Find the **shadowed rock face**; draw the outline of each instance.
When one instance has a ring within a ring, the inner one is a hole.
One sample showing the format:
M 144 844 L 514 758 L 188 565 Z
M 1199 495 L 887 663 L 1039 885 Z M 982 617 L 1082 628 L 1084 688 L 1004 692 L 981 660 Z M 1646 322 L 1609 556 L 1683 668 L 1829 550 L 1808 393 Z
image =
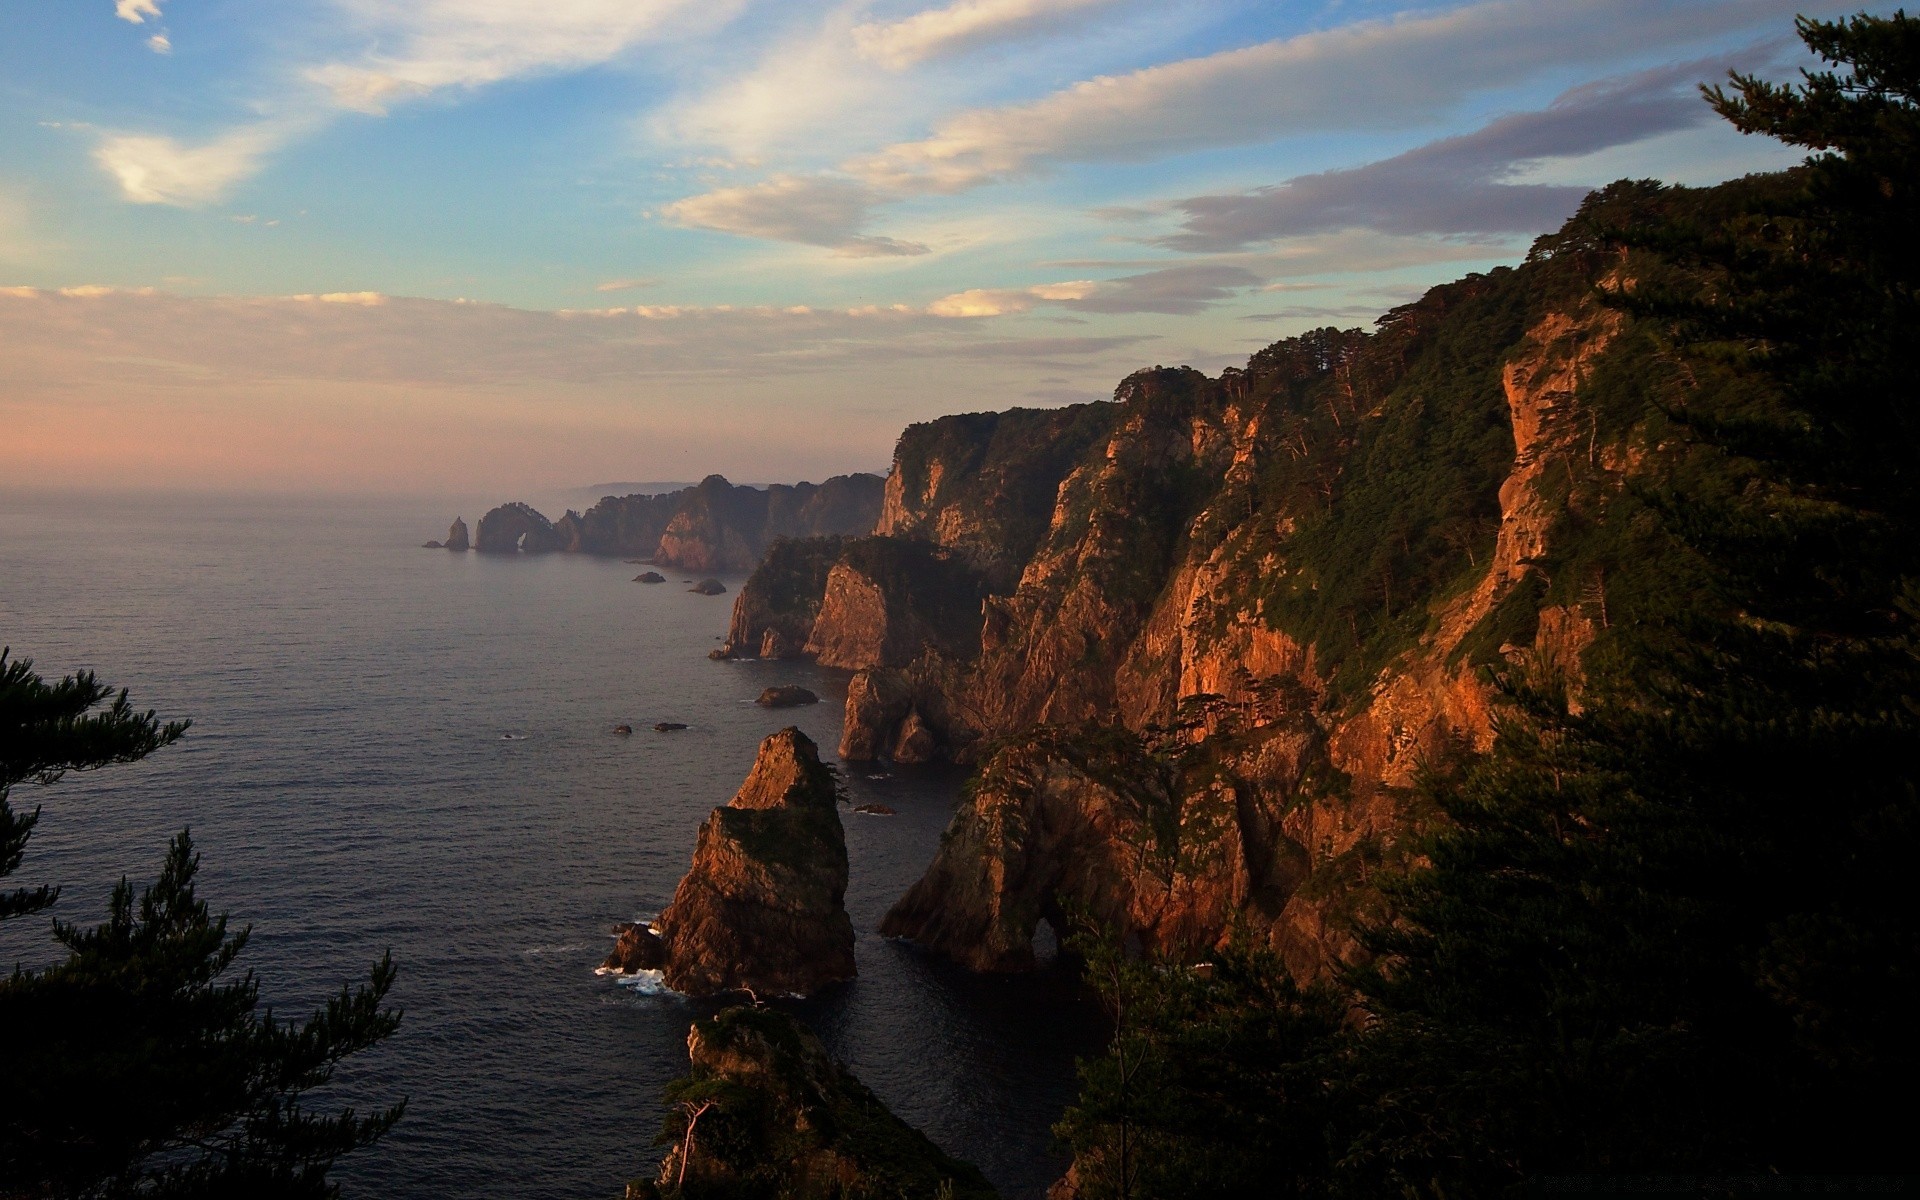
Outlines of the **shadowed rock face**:
M 990 1200 L 996 1194 L 977 1169 L 950 1156 L 893 1114 L 848 1071 L 834 1063 L 818 1039 L 798 1020 L 770 1008 L 734 1007 L 694 1024 L 688 1033 L 689 1076 L 668 1086 L 674 1098 L 660 1141 L 670 1147 L 654 1179 L 629 1184 L 627 1200 L 780 1197 L 796 1200 L 892 1200 L 896 1197 Z
M 744 784 L 729 805 L 715 809 L 699 829 L 691 867 L 651 931 L 657 949 L 638 931 L 604 964 L 611 970 L 630 970 L 643 959 L 662 962 L 667 985 L 698 997 L 729 991 L 804 995 L 855 975 L 852 926 L 844 908 L 848 863 L 833 770 L 820 762 L 815 745 L 796 728 L 788 728 L 766 738 Z
M 458 551 L 463 552 L 469 550 L 470 546 L 468 527 L 462 518 L 456 517 L 450 528 L 446 539 L 443 544 L 444 548 L 451 551 Z
M 846 539 L 837 537 L 777 538 L 736 596 L 722 657 L 799 658 L 818 615 L 829 572 L 840 557 Z

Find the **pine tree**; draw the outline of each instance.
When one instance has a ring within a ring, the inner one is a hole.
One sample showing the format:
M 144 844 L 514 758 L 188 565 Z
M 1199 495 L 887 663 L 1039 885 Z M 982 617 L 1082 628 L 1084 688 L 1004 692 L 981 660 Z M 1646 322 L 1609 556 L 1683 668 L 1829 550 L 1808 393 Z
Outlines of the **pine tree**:
M 1639 286 L 1612 299 L 1667 330 L 1671 354 L 1693 367 L 1660 404 L 1685 449 L 1638 497 L 1666 556 L 1689 564 L 1689 587 L 1611 614 L 1578 702 L 1545 664 L 1513 670 L 1493 752 L 1462 776 L 1429 783 L 1443 818 L 1423 865 L 1397 884 L 1398 921 L 1371 934 L 1380 962 L 1358 980 L 1375 1024 L 1354 1041 L 1347 1086 L 1360 1113 L 1337 1184 L 1355 1194 L 1494 1195 L 1539 1172 L 1876 1170 L 1895 1168 L 1912 1112 L 1898 1101 L 1920 1061 L 1910 1015 L 1920 1009 L 1920 948 L 1902 881 L 1916 848 L 1916 767 L 1920 756 L 1920 406 L 1913 365 L 1920 224 L 1920 25 L 1899 15 L 1799 24 L 1803 40 L 1833 68 L 1786 87 L 1739 75 L 1707 97 L 1735 126 L 1817 151 L 1786 189 L 1756 188 L 1742 210 L 1726 218 L 1616 232 Z
M 368 983 L 342 991 L 305 1022 L 286 1022 L 259 1008 L 258 984 L 250 973 L 233 976 L 249 932 L 233 932 L 195 893 L 198 858 L 185 831 L 172 842 L 157 881 L 136 894 L 124 878 L 114 892 L 106 922 L 90 929 L 55 921 L 53 934 L 68 953 L 60 964 L 38 972 L 17 969 L 0 986 L 0 1197 L 328 1197 L 339 1192 L 325 1177 L 337 1157 L 375 1142 L 399 1119 L 405 1102 L 361 1116 L 350 1108 L 326 1115 L 308 1111 L 310 1093 L 328 1083 L 338 1063 L 393 1033 L 400 1014 L 382 1007 L 395 976 L 390 956 L 376 966 Z M 12 787 L 24 782 L 50 784 L 69 772 L 137 761 L 182 737 L 187 722 L 161 723 L 83 672 L 52 684 L 0 651 L 0 878 L 17 870 L 40 811 L 17 817 L 7 803 Z M 21 917 L 53 905 L 58 889 L 45 886 L 0 894 L 0 915 Z

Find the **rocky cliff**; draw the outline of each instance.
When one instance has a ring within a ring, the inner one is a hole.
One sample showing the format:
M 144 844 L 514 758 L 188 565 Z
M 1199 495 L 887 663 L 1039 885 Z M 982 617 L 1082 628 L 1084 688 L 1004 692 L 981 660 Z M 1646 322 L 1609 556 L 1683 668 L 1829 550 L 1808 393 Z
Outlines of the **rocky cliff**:
M 501 505 L 481 520 L 480 550 L 528 549 L 639 557 L 694 572 L 752 570 L 775 539 L 864 535 L 872 531 L 884 502 L 884 482 L 876 475 L 854 474 L 833 477 L 820 484 L 772 485 L 764 489 L 734 485 L 714 474 L 693 487 L 659 495 L 607 496 L 583 513 L 570 511 L 553 523 L 523 503 Z M 497 533 L 490 545 L 486 538 L 490 519 Z M 518 541 L 531 530 L 536 536 L 530 541 Z
M 1595 209 L 1658 203 L 1646 190 L 1624 185 L 1597 194 L 1565 234 L 1543 239 L 1525 265 L 1447 284 L 1382 318 L 1374 331 L 1324 329 L 1278 343 L 1215 378 L 1186 368 L 1144 370 L 1121 383 L 1113 402 L 1046 414 L 1055 442 L 1042 444 L 1033 414 L 949 418 L 904 434 L 875 539 L 965 568 L 967 584 L 865 569 L 883 553 L 848 554 L 827 570 L 807 649 L 850 670 L 843 757 L 951 758 L 980 765 L 936 862 L 885 925 L 979 968 L 1024 966 L 1036 924 L 1069 904 L 1090 907 L 1151 944 L 1199 955 L 1240 923 L 1260 933 L 1305 978 L 1358 955 L 1350 921 L 1373 903 L 1368 874 L 1405 847 L 1418 773 L 1490 741 L 1493 690 L 1486 673 L 1522 656 L 1578 673 L 1583 654 L 1630 600 L 1611 585 L 1631 556 L 1614 501 L 1661 458 L 1661 442 L 1619 397 L 1673 375 L 1650 334 L 1598 298 L 1627 279 L 1618 255 L 1581 240 Z M 945 611 L 940 634 L 895 635 L 917 615 Z
M 677 887 L 672 902 L 650 926 L 628 927 L 605 966 L 612 970 L 660 969 L 669 987 L 694 996 L 731 991 L 803 995 L 854 976 L 853 931 L 844 907 L 848 862 L 833 771 L 820 762 L 813 742 L 791 726 L 765 739 L 745 783 L 727 806 L 716 808 L 699 828 L 691 868 Z
M 451 551 L 465 552 L 470 549 L 469 529 L 463 518 L 456 517 L 451 525 L 446 539 L 443 544 L 444 548 Z
M 734 1007 L 693 1025 L 688 1035 L 689 1074 L 667 1087 L 668 1114 L 660 1140 L 668 1149 L 654 1178 L 628 1185 L 627 1200 L 764 1197 L 770 1200 L 894 1200 L 899 1197 L 988 1200 L 996 1194 L 977 1169 L 951 1157 L 892 1113 L 848 1071 L 833 1062 L 818 1039 L 799 1021 L 765 1007 Z

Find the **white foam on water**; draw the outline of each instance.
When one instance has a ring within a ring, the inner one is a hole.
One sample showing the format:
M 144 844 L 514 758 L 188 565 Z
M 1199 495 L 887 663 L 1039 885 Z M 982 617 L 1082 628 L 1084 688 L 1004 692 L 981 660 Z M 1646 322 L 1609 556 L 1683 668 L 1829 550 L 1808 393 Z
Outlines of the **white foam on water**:
M 589 949 L 584 943 L 567 943 L 536 946 L 523 949 L 521 955 L 528 958 L 575 953 Z
M 659 970 L 642 970 L 617 977 L 615 981 L 618 985 L 629 989 L 637 994 L 650 996 L 667 995 L 678 996 L 677 992 L 667 986 L 664 981 L 664 972 Z M 606 973 L 606 968 L 599 968 L 595 973 Z

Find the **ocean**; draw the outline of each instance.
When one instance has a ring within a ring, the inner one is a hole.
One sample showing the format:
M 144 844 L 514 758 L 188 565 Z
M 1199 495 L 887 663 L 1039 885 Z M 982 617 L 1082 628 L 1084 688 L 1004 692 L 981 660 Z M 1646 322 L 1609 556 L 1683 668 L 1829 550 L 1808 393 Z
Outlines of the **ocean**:
M 585 556 L 494 557 L 423 549 L 467 501 L 0 495 L 0 640 L 51 677 L 89 668 L 165 718 L 192 718 L 187 738 L 143 762 L 15 790 L 15 807 L 43 804 L 44 818 L 11 885 L 62 884 L 61 920 L 98 922 L 117 879 L 152 879 L 171 835 L 189 825 L 203 861 L 199 894 L 253 932 L 244 958 L 277 1013 L 305 1014 L 391 949 L 400 973 L 391 1001 L 406 1011 L 399 1033 L 343 1070 L 331 1098 L 366 1105 L 408 1096 L 407 1117 L 381 1145 L 344 1160 L 335 1173 L 351 1197 L 613 1198 L 657 1161 L 661 1086 L 684 1072 L 687 1024 L 715 1006 L 639 990 L 595 973 L 616 922 L 656 914 L 687 867 L 699 821 L 738 788 L 764 735 L 795 723 L 833 758 L 847 677 L 806 663 L 712 662 L 740 577 L 719 598 L 691 594 L 677 570 L 663 586 L 630 582 L 643 567 Z M 859 979 L 804 1002 L 786 1002 L 876 1094 L 947 1150 L 980 1166 L 1008 1197 L 1037 1197 L 1064 1166 L 1047 1130 L 1073 1092 L 1073 1058 L 1099 1048 L 1100 1015 L 1067 971 L 1052 965 L 1026 977 L 978 977 L 873 933 L 884 911 L 925 869 L 954 806 L 963 776 L 949 769 L 847 769 L 853 802 L 891 805 L 894 818 L 845 813 Z M 51 961 L 44 917 L 0 928 L 0 968 Z M 772 683 L 801 683 L 823 696 L 817 706 L 769 712 L 751 701 Z

